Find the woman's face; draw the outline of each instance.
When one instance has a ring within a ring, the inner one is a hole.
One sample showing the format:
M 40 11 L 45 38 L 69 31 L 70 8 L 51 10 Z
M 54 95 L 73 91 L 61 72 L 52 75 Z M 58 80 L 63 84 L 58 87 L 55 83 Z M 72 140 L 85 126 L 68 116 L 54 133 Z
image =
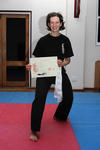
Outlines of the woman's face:
M 59 30 L 62 25 L 62 23 L 60 21 L 59 17 L 55 16 L 50 18 L 50 23 L 48 23 L 49 28 L 50 26 L 51 32 L 59 32 Z

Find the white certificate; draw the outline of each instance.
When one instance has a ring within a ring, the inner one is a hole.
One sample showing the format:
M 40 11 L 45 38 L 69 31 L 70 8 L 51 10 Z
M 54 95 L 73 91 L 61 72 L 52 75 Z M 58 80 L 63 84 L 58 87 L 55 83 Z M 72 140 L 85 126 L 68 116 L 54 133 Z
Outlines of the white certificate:
M 57 64 L 57 57 L 53 56 L 55 57 L 40 57 L 30 58 L 31 70 L 31 74 L 32 78 L 43 77 L 48 77 L 57 76 L 59 68 Z

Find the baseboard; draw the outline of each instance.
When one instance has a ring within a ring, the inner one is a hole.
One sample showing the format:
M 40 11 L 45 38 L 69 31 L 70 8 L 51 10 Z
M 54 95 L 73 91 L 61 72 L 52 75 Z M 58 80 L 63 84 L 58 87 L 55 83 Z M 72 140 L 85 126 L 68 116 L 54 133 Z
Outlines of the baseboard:
M 100 89 L 98 88 L 85 88 L 81 89 L 73 89 L 74 92 L 100 92 Z
M 32 92 L 33 91 L 34 93 L 35 89 L 36 88 L 26 87 L 3 87 L 5 88 L 0 88 L 0 91 L 4 91 L 15 92 Z M 100 92 L 100 88 L 85 88 L 83 89 L 73 89 L 73 92 Z M 54 90 L 54 88 L 52 88 L 48 91 L 51 92 L 55 91 Z

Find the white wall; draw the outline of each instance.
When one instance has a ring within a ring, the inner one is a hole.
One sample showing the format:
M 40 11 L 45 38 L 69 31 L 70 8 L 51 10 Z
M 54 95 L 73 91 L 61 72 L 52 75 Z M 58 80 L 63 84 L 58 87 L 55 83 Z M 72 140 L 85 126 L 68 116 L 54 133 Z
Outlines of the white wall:
M 86 42 L 85 57 L 85 87 L 94 87 L 95 71 L 95 64 L 96 60 L 100 60 L 100 46 L 96 46 L 96 28 L 97 24 L 96 26 L 97 9 L 97 0 L 88 0 L 87 3 L 87 13 L 86 28 Z
M 97 0 L 82 0 L 81 2 L 80 11 L 80 15 L 79 19 L 77 19 L 73 18 L 73 10 L 74 0 L 68 0 L 68 12 L 67 25 L 67 29 L 68 35 L 69 35 L 72 42 L 73 47 L 75 55 L 71 64 L 71 75 L 70 75 L 73 87 L 74 88 L 83 88 L 81 87 L 88 88 L 94 88 L 95 70 L 95 62 L 98 60 L 100 60 L 100 46 L 97 46 L 96 43 L 96 31 L 97 23 L 96 25 L 97 9 Z
M 95 69 L 94 65 L 96 60 L 99 59 L 100 61 L 100 49 L 98 45 L 97 47 L 95 43 L 96 35 L 96 1 L 90 0 L 82 0 L 81 3 L 81 10 L 79 19 L 74 18 L 74 0 L 25 0 L 27 1 L 22 0 L 18 1 L 19 0 L 6 0 L 8 1 L 1 0 L 0 3 L 0 10 L 31 10 L 32 12 L 32 46 L 34 50 L 34 48 L 38 39 L 42 36 L 47 33 L 45 23 L 45 17 L 49 12 L 54 11 L 60 12 L 63 14 L 66 24 L 66 29 L 63 33 L 68 35 L 71 41 L 75 57 L 72 57 L 72 60 L 70 64 L 66 69 L 68 73 L 72 83 L 73 88 L 76 89 L 81 89 L 85 87 L 90 87 L 90 88 L 94 87 L 94 69 Z M 34 87 L 35 83 L 33 80 L 33 85 Z
M 74 18 L 74 0 L 68 0 L 67 7 L 68 5 L 67 10 L 67 21 L 66 19 L 67 23 L 67 34 L 70 39 L 72 43 L 74 54 L 75 55 L 72 59 L 72 61 L 70 65 L 70 78 L 72 82 L 72 85 L 74 89 L 82 89 L 84 86 L 84 58 L 85 42 L 85 30 L 86 14 L 86 0 L 82 0 L 81 3 L 80 8 L 80 12 L 81 10 L 79 18 Z

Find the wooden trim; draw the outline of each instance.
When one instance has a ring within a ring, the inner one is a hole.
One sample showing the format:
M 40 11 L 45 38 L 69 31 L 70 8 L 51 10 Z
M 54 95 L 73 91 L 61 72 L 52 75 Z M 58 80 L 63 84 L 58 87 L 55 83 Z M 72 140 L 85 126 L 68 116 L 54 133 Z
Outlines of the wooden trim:
M 30 10 L 26 11 L 22 10 L 0 10 L 0 13 L 6 14 L 10 13 L 8 14 L 13 13 L 28 13 L 32 14 L 32 11 Z
M 3 34 L 2 39 L 2 45 L 3 57 L 2 55 L 3 63 L 3 70 L 2 68 L 3 72 L 3 86 L 7 86 L 5 85 L 6 77 L 6 29 L 5 31 L 6 27 L 6 17 L 4 14 L 2 17 L 2 36 Z
M 35 92 L 35 90 L 36 88 L 22 87 L 3 87 L 5 88 L 0 88 L 0 90 L 1 92 L 6 91 L 10 91 L 8 92 L 14 91 L 19 92 L 17 91 L 24 92 Z M 100 92 L 100 89 L 90 88 L 86 88 L 82 89 L 73 89 L 73 92 L 88 92 L 89 93 Z M 50 92 L 54 92 L 54 88 L 52 88 L 48 91 Z
M 32 55 L 32 10 L 0 10 L 0 14 L 2 15 L 6 14 L 4 15 L 12 15 L 10 14 L 15 15 L 13 14 L 18 15 L 18 14 L 21 15 L 29 15 L 29 25 L 30 33 L 30 37 L 29 35 L 30 39 L 29 38 L 30 42 L 30 58 Z
M 4 14 L 6 18 L 27 18 L 25 17 L 29 15 L 27 14 Z
M 3 79 L 3 84 L 2 84 L 4 87 L 9 86 L 18 86 L 19 83 L 19 86 L 29 86 L 29 74 L 26 70 L 26 81 L 24 83 L 20 82 L 7 82 L 6 75 L 6 66 L 25 66 L 29 61 L 29 15 L 27 14 L 20 14 L 22 15 L 16 14 L 18 15 L 14 14 L 15 15 L 11 14 L 5 14 L 7 15 L 2 15 L 3 29 L 2 31 L 3 35 L 3 39 L 2 37 L 3 41 L 3 67 L 4 65 L 3 70 L 3 74 L 4 72 Z M 7 60 L 6 57 L 6 41 L 7 43 L 6 38 L 6 29 L 5 31 L 6 27 L 6 18 L 25 18 L 26 22 L 26 33 L 25 31 L 26 35 L 26 42 L 25 42 L 26 44 L 25 49 L 26 47 L 25 52 L 25 61 L 5 61 Z
M 2 85 L 2 19 L 1 21 L 2 17 L 0 14 L 0 88 Z
M 25 62 L 26 64 L 25 65 L 29 63 L 29 18 L 30 17 L 26 16 L 26 47 L 25 54 L 26 58 L 25 56 Z M 30 72 L 26 71 L 26 84 L 28 87 L 29 83 L 29 73 Z
M 0 92 L 14 92 L 12 91 L 17 92 L 34 92 L 35 90 L 35 88 L 31 88 L 23 87 L 12 87 L 14 88 L 10 87 L 6 87 L 4 88 L 0 88 Z
M 85 88 L 81 89 L 73 89 L 74 92 L 100 92 L 100 89 L 98 88 Z
M 94 87 L 96 88 L 100 88 L 100 61 L 99 60 L 95 62 L 95 76 Z
M 10 87 L 8 86 L 13 87 L 20 87 L 18 86 L 22 87 L 26 86 L 26 80 L 25 82 L 23 81 L 6 81 L 5 85 L 6 83 L 6 88 L 7 86 Z
M 26 62 L 24 61 L 7 61 L 6 64 L 6 66 L 25 66 L 26 64 Z

